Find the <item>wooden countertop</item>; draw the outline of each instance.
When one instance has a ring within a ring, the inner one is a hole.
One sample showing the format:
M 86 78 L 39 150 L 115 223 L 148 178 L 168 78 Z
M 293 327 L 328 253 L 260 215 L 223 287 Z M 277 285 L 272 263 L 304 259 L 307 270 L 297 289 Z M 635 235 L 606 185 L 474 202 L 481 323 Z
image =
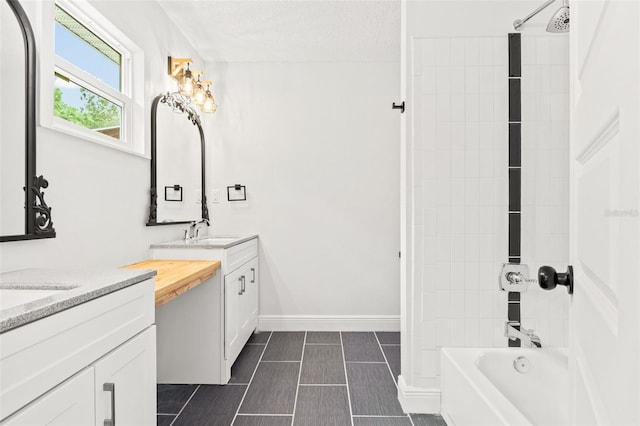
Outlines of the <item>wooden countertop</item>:
M 123 267 L 125 269 L 152 269 L 157 271 L 157 275 L 155 278 L 155 306 L 157 307 L 177 297 L 200 284 L 215 275 L 217 270 L 221 267 L 221 262 L 217 260 L 212 261 L 178 260 L 148 260 Z

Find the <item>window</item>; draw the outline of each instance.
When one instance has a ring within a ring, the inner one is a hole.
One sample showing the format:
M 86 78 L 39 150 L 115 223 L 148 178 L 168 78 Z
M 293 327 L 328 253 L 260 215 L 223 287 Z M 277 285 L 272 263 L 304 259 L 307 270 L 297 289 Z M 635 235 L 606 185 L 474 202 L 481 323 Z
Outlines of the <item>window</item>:
M 144 155 L 144 119 L 141 115 L 143 100 L 143 53 L 129 39 L 85 1 L 60 0 L 53 3 L 43 2 L 43 16 L 52 25 L 42 33 L 42 51 L 49 54 L 49 58 L 42 61 L 41 82 L 43 89 L 40 96 L 42 125 L 89 140 Z M 50 42 L 47 33 L 52 36 Z

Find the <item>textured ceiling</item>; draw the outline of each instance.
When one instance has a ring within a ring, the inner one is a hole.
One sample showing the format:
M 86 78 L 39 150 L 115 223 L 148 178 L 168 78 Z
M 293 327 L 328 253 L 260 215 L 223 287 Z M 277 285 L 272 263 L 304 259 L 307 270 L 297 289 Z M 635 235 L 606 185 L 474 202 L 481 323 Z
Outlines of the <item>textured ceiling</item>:
M 207 0 L 157 0 L 161 7 L 179 27 L 205 61 L 226 62 L 342 62 L 400 61 L 400 0 L 375 1 L 371 0 L 348 0 L 334 1 L 300 0 L 278 1 L 273 0 L 253 1 L 235 0 L 229 1 Z

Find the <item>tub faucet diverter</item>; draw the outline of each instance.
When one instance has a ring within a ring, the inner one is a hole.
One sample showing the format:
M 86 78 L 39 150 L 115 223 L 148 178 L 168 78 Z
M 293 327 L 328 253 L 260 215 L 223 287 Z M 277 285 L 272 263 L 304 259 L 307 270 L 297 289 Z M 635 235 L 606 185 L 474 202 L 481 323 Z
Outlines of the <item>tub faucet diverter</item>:
M 529 330 L 522 328 L 520 322 L 516 321 L 506 321 L 505 324 L 505 331 L 504 335 L 511 340 L 520 339 L 522 347 L 537 348 L 541 348 L 542 346 L 540 338 L 536 335 L 535 335 L 533 330 Z

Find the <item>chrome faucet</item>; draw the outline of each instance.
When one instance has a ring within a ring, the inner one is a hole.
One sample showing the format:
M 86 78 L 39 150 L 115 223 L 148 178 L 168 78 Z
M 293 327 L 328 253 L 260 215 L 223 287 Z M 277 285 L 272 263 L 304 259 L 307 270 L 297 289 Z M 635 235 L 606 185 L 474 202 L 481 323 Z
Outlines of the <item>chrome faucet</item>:
M 189 228 L 184 230 L 184 238 L 185 242 L 187 242 L 198 237 L 199 236 L 199 232 L 203 225 L 210 226 L 210 223 L 208 219 L 203 219 L 199 221 L 192 221 L 189 226 Z
M 210 223 L 208 219 L 203 219 L 195 223 L 195 225 L 193 225 L 193 234 L 192 234 L 194 238 L 198 238 L 200 229 L 202 229 L 203 226 L 200 225 L 206 225 L 208 228 L 210 225 Z
M 515 321 L 506 321 L 505 324 L 505 331 L 504 335 L 511 340 L 520 339 L 522 347 L 526 347 L 535 348 L 533 347 L 541 348 L 542 346 L 540 338 L 534 334 L 533 330 L 529 330 L 520 327 L 520 323 L 521 322 Z M 519 327 L 521 328 L 519 330 L 515 327 Z

